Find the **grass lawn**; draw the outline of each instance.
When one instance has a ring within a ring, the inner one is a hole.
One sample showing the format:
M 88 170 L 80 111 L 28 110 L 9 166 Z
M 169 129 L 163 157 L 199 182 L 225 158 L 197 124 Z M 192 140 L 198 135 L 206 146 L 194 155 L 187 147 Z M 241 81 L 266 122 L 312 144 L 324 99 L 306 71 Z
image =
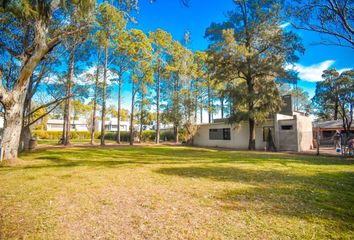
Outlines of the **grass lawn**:
M 17 167 L 0 167 L 0 239 L 173 239 L 354 239 L 354 161 L 332 158 L 253 152 L 229 151 L 168 146 L 152 147 L 126 147 L 44 149 L 20 156 L 23 160 Z

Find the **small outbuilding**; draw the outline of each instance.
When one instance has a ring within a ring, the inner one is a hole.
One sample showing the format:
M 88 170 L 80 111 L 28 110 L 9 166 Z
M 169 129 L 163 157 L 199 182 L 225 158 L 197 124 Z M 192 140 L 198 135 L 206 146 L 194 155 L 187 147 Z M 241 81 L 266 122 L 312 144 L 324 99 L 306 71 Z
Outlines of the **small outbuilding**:
M 301 152 L 310 150 L 313 146 L 312 122 L 311 118 L 302 113 L 293 111 L 292 108 L 286 107 L 281 112 L 269 118 L 265 123 L 256 125 L 256 150 L 262 150 L 269 149 L 270 145 L 274 146 L 276 151 L 288 151 Z M 210 147 L 218 147 L 238 149 L 247 149 L 249 140 L 249 126 L 247 120 L 239 123 L 230 124 L 227 119 L 220 119 L 210 123 L 202 124 L 198 125 L 198 129 L 193 139 L 193 144 L 197 146 Z

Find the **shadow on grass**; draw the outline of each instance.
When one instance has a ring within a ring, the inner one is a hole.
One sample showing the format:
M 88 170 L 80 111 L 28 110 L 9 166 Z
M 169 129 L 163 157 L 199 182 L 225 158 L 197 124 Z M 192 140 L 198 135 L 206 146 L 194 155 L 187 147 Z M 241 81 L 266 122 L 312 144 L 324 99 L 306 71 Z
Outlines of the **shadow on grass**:
M 301 218 L 310 221 L 319 221 L 315 218 L 320 219 L 331 226 L 348 232 L 354 230 L 354 172 L 347 172 L 319 173 L 312 175 L 302 175 L 276 170 L 256 170 L 244 169 L 233 167 L 176 167 L 172 168 L 161 168 L 155 171 L 160 174 L 171 175 L 188 178 L 196 178 L 209 179 L 215 181 L 233 182 L 243 184 L 248 184 L 237 188 L 224 190 L 213 197 L 220 203 L 221 207 L 227 210 L 247 211 L 252 210 L 259 214 L 280 215 L 284 215 Z
M 173 164 L 195 164 L 222 163 L 249 164 L 262 165 L 272 163 L 280 164 L 286 166 L 290 164 L 323 165 L 352 165 L 354 161 L 338 159 L 334 158 L 307 156 L 287 154 L 239 151 L 234 151 L 218 149 L 195 148 L 187 147 L 172 147 L 160 146 L 156 147 L 150 146 L 136 146 L 132 147 L 127 146 L 98 148 L 58 148 L 38 150 L 34 152 L 26 153 L 22 155 L 25 165 L 11 168 L 13 170 L 27 168 L 37 169 L 44 168 L 73 167 L 81 166 L 96 167 L 116 167 L 126 165 L 132 165 Z M 33 160 L 37 161 L 35 163 L 31 162 Z M 0 171 L 4 171 L 3 167 Z

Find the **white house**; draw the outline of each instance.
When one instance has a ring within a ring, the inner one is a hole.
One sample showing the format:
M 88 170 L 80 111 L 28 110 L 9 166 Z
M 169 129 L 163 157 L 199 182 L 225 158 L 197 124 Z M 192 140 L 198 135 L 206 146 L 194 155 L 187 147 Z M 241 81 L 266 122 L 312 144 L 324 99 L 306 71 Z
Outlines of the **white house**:
M 46 126 L 46 130 L 49 131 L 62 131 L 63 129 L 63 119 L 48 119 Z M 89 130 L 89 126 L 86 119 L 80 119 L 76 120 L 71 120 L 71 130 L 80 131 L 87 131 Z
M 108 131 L 117 131 L 118 119 L 116 118 L 112 118 L 108 120 L 105 120 L 105 130 Z M 130 125 L 129 121 L 120 121 L 120 130 L 123 131 L 129 131 Z M 99 131 L 101 131 L 101 122 L 100 120 L 96 122 L 96 129 Z
M 284 151 L 291 151 L 300 152 L 310 150 L 312 147 L 313 142 L 312 127 L 312 122 L 311 118 L 301 113 L 292 111 L 292 109 L 286 109 L 269 119 L 263 124 L 256 125 L 256 150 L 264 150 L 267 146 L 267 142 L 269 142 L 268 132 L 271 131 L 272 140 L 277 150 Z M 247 121 L 242 122 L 235 124 L 230 124 L 225 120 L 217 120 L 213 123 L 207 124 L 200 124 L 196 134 L 193 139 L 194 145 L 198 146 L 217 147 L 221 147 L 239 149 L 247 149 L 249 140 L 249 126 Z
M 88 120 L 86 119 L 80 119 L 76 120 L 71 120 L 71 130 L 80 131 L 88 131 L 92 128 L 91 127 Z M 62 131 L 63 129 L 63 119 L 49 119 L 46 126 L 46 130 L 49 131 Z M 108 131 L 117 131 L 117 118 L 112 118 L 110 119 L 105 121 L 105 130 Z M 123 131 L 129 131 L 129 122 L 125 121 L 121 121 L 120 124 L 120 130 Z M 101 120 L 97 120 L 95 126 L 96 131 L 101 131 Z

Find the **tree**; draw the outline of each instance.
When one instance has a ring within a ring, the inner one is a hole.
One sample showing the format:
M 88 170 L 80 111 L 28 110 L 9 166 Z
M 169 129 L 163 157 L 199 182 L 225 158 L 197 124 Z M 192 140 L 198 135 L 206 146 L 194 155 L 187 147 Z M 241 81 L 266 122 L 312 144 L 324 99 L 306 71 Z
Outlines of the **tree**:
M 329 70 L 325 70 L 322 76 L 324 80 L 316 84 L 316 90 L 315 95 L 312 100 L 314 104 L 315 108 L 315 113 L 320 119 L 325 120 L 336 120 L 340 117 L 343 123 L 343 128 L 348 134 L 353 120 L 354 94 L 354 70 L 345 71 L 341 75 L 334 69 Z
M 130 30 L 131 44 L 129 49 L 129 53 L 131 60 L 131 78 L 132 88 L 131 92 L 132 96 L 131 101 L 130 127 L 130 145 L 133 145 L 134 141 L 134 126 L 135 102 L 135 98 L 140 86 L 144 86 L 145 84 L 153 82 L 153 70 L 151 65 L 152 51 L 151 41 L 148 38 L 141 30 L 135 29 Z
M 24 104 L 31 76 L 37 66 L 49 52 L 51 52 L 63 39 L 80 31 L 88 26 L 87 24 L 91 19 L 89 13 L 95 3 L 93 0 L 85 1 L 66 1 L 66 7 L 63 6 L 64 1 L 33 1 L 29 2 L 24 0 L 20 1 L 10 0 L 3 3 L 0 10 L 1 21 L 7 24 L 7 28 L 1 28 L 0 47 L 7 54 L 7 59 L 12 58 L 16 59 L 18 70 L 18 74 L 11 89 L 5 89 L 1 83 L 0 90 L 1 102 L 5 110 L 5 115 L 6 127 L 4 130 L 3 138 L 4 160 L 9 161 L 14 161 L 17 157 L 23 118 Z M 73 19 L 80 19 L 80 24 L 78 28 L 73 26 Z M 11 30 L 16 29 L 16 31 Z
M 288 11 L 288 15 L 293 18 L 293 25 L 295 28 L 314 32 L 322 34 L 324 38 L 322 39 L 321 44 L 330 45 L 335 45 L 354 49 L 354 2 L 346 0 L 296 0 L 294 1 L 289 1 Z
M 174 124 L 174 130 L 175 142 L 179 142 L 178 135 L 179 129 L 183 124 L 184 117 L 190 119 L 191 115 L 191 112 L 193 112 L 194 108 L 193 104 L 190 98 L 190 86 L 191 80 L 194 76 L 191 76 L 191 67 L 194 61 L 192 52 L 188 49 L 183 46 L 180 42 L 174 40 L 171 50 L 171 57 L 169 58 L 166 75 L 167 75 L 168 81 L 165 82 L 165 92 L 164 97 L 166 101 L 165 111 L 164 109 L 165 120 L 166 120 Z
M 121 106 L 122 96 L 122 88 L 123 82 L 124 72 L 127 72 L 130 66 L 130 62 L 128 50 L 131 44 L 130 41 L 129 33 L 127 31 L 123 31 L 122 33 L 118 35 L 115 39 L 116 45 L 117 46 L 113 54 L 114 60 L 114 65 L 118 67 L 118 70 L 112 70 L 118 74 L 118 99 L 117 122 L 117 126 L 121 126 L 120 122 L 122 119 L 122 110 Z M 121 132 L 120 127 L 118 127 L 117 130 L 117 138 L 116 140 L 118 144 L 120 144 Z
M 334 69 L 333 69 L 323 71 L 322 77 L 325 81 L 317 82 L 316 84 L 316 88 L 314 97 L 312 98 L 312 102 L 314 106 L 315 114 L 317 115 L 318 119 L 326 121 L 329 120 L 338 120 L 339 114 L 339 101 L 338 96 L 332 93 L 337 92 L 337 80 L 339 77 L 339 73 Z
M 169 55 L 172 43 L 172 36 L 168 33 L 160 29 L 157 29 L 156 32 L 149 32 L 149 36 L 152 42 L 154 49 L 154 53 L 153 64 L 155 72 L 156 97 L 156 143 L 159 144 L 160 140 L 160 105 L 161 83 L 161 78 L 165 69 L 167 63 L 166 59 Z
M 109 4 L 106 2 L 99 6 L 99 10 L 100 14 L 98 15 L 97 22 L 99 26 L 99 29 L 96 34 L 100 41 L 104 50 L 104 64 L 103 73 L 102 106 L 102 113 L 101 117 L 102 121 L 101 128 L 101 139 L 100 144 L 105 146 L 105 124 L 106 104 L 106 100 L 107 76 L 108 66 L 109 52 L 109 48 L 110 48 L 114 38 L 119 35 L 121 31 L 125 28 L 126 24 L 126 20 L 125 20 L 122 12 L 114 6 Z
M 291 32 L 286 32 L 280 27 L 281 15 L 281 6 L 280 1 L 274 1 L 240 0 L 235 2 L 237 10 L 229 13 L 229 17 L 227 21 L 221 24 L 217 24 L 213 23 L 206 31 L 206 36 L 212 43 L 208 52 L 210 71 L 213 75 L 213 78 L 228 83 L 228 93 L 233 99 L 233 114 L 229 120 L 234 122 L 237 121 L 248 120 L 249 130 L 249 143 L 248 148 L 253 151 L 256 147 L 255 142 L 255 127 L 257 122 L 261 122 L 268 118 L 270 114 L 275 113 L 279 111 L 282 103 L 278 87 L 275 80 L 280 77 L 284 77 L 288 75 L 284 65 L 295 62 L 298 58 L 296 54 L 303 51 L 302 45 L 299 42 L 299 38 Z

